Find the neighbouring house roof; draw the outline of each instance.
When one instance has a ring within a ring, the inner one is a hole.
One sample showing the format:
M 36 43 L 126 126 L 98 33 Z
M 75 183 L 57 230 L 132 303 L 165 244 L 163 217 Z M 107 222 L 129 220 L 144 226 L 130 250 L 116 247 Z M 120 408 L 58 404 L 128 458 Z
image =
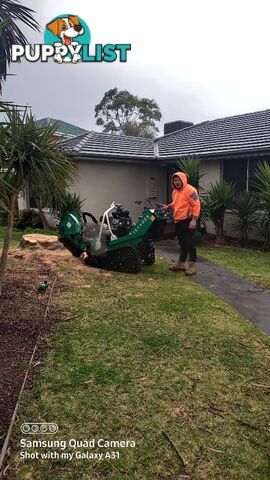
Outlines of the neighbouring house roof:
M 93 158 L 100 157 L 111 158 L 157 160 L 163 161 L 190 155 L 195 155 L 205 158 L 210 158 L 214 156 L 229 156 L 270 151 L 270 109 L 257 112 L 233 116 L 200 123 L 177 131 L 153 140 L 114 134 L 101 133 L 92 131 L 63 142 L 65 146 L 71 148 L 75 156 Z
M 62 144 L 72 149 L 72 150 L 76 156 L 97 157 L 131 158 L 154 159 L 154 141 L 150 139 L 121 135 L 102 133 L 92 131 L 82 135 L 73 139 L 62 142 Z
M 56 133 L 67 138 L 72 138 L 77 136 L 88 132 L 88 131 L 82 128 L 68 123 L 61 120 L 51 119 L 53 118 L 46 118 L 40 119 L 35 122 L 39 126 L 45 126 L 49 124 L 50 123 L 57 123 L 58 127 Z

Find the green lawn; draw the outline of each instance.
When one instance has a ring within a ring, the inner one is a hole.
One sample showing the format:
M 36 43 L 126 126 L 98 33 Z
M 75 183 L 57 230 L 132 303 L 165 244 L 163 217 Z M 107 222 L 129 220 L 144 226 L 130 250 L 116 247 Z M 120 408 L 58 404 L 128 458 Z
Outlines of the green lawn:
M 19 480 L 129 480 L 201 479 L 252 480 L 269 479 L 269 458 L 268 454 L 269 426 L 267 419 L 269 412 L 269 355 L 270 339 L 227 305 L 183 275 L 169 272 L 166 264 L 160 260 L 155 266 L 146 268 L 139 275 L 128 275 L 75 267 L 62 263 L 58 284 L 53 301 L 56 307 L 61 306 L 69 319 L 59 325 L 48 341 L 50 351 L 33 390 L 24 395 L 14 434 L 19 449 L 19 442 L 23 435 L 19 433 L 19 427 L 23 421 L 56 422 L 60 430 L 57 435 L 41 437 L 49 440 L 89 439 L 134 440 L 137 448 L 87 449 L 91 452 L 120 451 L 120 459 L 92 460 L 35 460 L 22 462 L 17 454 L 11 458 L 10 477 Z M 27 436 L 33 440 L 40 437 Z
M 213 248 L 199 247 L 199 255 L 211 261 L 224 266 L 233 272 L 259 285 L 270 289 L 270 252 L 258 251 L 260 250 L 243 249 L 234 247 L 224 248 Z

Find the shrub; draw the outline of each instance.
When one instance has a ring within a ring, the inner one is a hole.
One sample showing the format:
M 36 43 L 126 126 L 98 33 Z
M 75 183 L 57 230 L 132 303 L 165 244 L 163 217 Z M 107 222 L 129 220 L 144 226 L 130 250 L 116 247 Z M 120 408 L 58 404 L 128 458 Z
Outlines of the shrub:
M 0 212 L 0 226 L 7 226 L 7 214 L 8 216 L 7 212 L 1 211 Z
M 224 220 L 225 212 L 231 205 L 233 197 L 235 196 L 236 190 L 234 183 L 224 180 L 215 184 L 210 184 L 210 187 L 206 194 L 203 198 L 203 205 L 204 217 L 209 219 L 213 221 L 215 227 L 216 239 L 216 243 L 220 244 L 224 243 Z
M 259 221 L 257 225 L 257 229 L 260 235 L 263 237 L 264 241 L 264 246 L 268 249 L 269 249 L 270 243 L 270 216 L 266 214 L 264 214 L 264 215 Z
M 260 208 L 263 213 L 263 217 L 259 225 L 259 231 L 263 236 L 266 248 L 270 246 L 270 164 L 266 161 L 264 161 L 259 164 L 255 173 L 255 179 L 252 184 L 254 185 L 258 194 L 259 204 Z
M 188 156 L 184 158 L 177 161 L 177 167 L 178 167 L 180 171 L 184 172 L 187 176 L 188 180 L 188 183 L 194 187 L 199 191 L 201 187 L 200 183 L 205 173 L 203 170 L 200 159 L 194 156 Z
M 52 210 L 52 212 L 57 218 L 61 220 L 67 213 L 71 213 L 81 217 L 83 205 L 85 201 L 80 198 L 80 196 L 75 193 L 66 192 L 63 196 L 62 196 L 60 200 L 57 201 Z
M 43 224 L 41 218 L 39 214 L 33 210 L 22 210 L 19 214 L 19 215 L 15 220 L 14 224 L 15 228 L 23 230 L 27 228 L 38 228 L 42 229 L 43 228 Z
M 194 237 L 196 245 L 198 246 L 202 245 L 202 239 L 203 235 L 201 231 L 196 230 L 194 234 Z
M 239 193 L 232 201 L 232 210 L 234 215 L 234 219 L 232 225 L 232 231 L 240 235 L 240 243 L 242 247 L 248 247 L 248 238 L 249 234 L 256 226 L 258 222 L 258 202 L 257 195 L 253 192 L 244 191 Z

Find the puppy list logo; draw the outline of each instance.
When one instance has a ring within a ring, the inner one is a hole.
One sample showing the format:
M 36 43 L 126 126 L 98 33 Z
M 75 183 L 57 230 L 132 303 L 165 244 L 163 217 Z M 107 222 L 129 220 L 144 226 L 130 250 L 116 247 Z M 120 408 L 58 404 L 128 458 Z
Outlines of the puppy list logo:
M 91 40 L 91 33 L 87 24 L 79 16 L 68 14 L 63 14 L 51 20 L 46 26 L 44 37 L 44 45 L 37 44 L 21 46 L 22 45 L 13 45 L 11 51 L 11 62 L 18 62 L 23 58 L 30 62 L 38 62 L 36 61 L 47 62 L 51 57 L 56 62 L 60 64 L 65 63 L 71 63 L 76 64 L 80 62 L 113 62 L 118 61 L 123 62 L 127 62 L 127 53 L 131 48 L 131 44 L 95 44 L 92 50 L 90 46 Z

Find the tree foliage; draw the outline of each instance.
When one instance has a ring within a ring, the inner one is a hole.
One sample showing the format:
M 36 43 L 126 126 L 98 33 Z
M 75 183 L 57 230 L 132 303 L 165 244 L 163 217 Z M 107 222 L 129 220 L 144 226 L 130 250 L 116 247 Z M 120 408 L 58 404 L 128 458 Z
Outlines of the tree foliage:
M 199 158 L 195 156 L 187 156 L 177 161 L 177 165 L 178 169 L 186 174 L 188 179 L 188 183 L 194 187 L 199 191 L 201 188 L 201 179 L 204 177 L 205 173 L 202 167 L 202 166 L 201 162 Z
M 214 223 L 216 234 L 216 243 L 220 244 L 224 243 L 224 223 L 225 211 L 231 206 L 232 200 L 236 193 L 236 187 L 234 183 L 224 180 L 213 184 L 211 183 L 206 195 L 203 198 L 203 208 L 205 217 L 211 219 Z
M 96 124 L 103 127 L 103 132 L 111 133 L 115 133 L 137 137 L 154 138 L 158 132 L 158 128 L 156 124 L 161 118 L 161 113 L 159 107 L 154 99 L 140 98 L 132 94 L 126 90 L 119 90 L 114 88 L 107 91 L 99 104 L 95 108 L 95 112 Z
M 234 215 L 234 217 L 231 228 L 232 228 L 232 231 L 238 234 L 240 238 L 240 243 L 242 247 L 248 247 L 248 243 L 249 235 L 254 229 L 258 221 L 258 201 L 257 196 L 255 192 L 250 192 L 244 191 L 238 193 L 233 200 L 231 205 L 231 209 Z
M 11 59 L 11 49 L 12 45 L 20 45 L 25 46 L 28 42 L 22 31 L 18 25 L 20 23 L 36 31 L 40 31 L 40 27 L 33 15 L 35 12 L 31 9 L 22 5 L 16 0 L 0 0 L 0 94 L 2 90 L 2 85 L 6 78 L 8 66 L 10 65 Z
M 26 112 L 22 115 L 17 109 L 13 108 L 7 111 L 7 116 L 6 125 L 0 125 L 0 169 L 1 173 L 0 182 L 0 190 L 3 196 L 7 201 L 8 218 L 7 223 L 7 229 L 0 261 L 0 294 L 1 294 L 3 279 L 7 264 L 8 252 L 12 236 L 14 217 L 14 211 L 16 202 L 19 192 L 23 190 L 28 182 L 38 187 L 42 190 L 55 191 L 56 195 L 61 195 L 68 182 L 72 183 L 76 175 L 76 169 L 74 165 L 71 161 L 68 154 L 62 147 L 58 145 L 60 139 L 55 136 L 57 126 L 53 124 L 46 125 L 41 127 L 37 125 L 34 117 Z
M 62 220 L 66 214 L 70 213 L 74 214 L 79 217 L 83 216 L 82 215 L 82 211 L 85 200 L 81 199 L 80 195 L 79 195 L 75 193 L 65 192 L 65 194 L 61 196 L 61 198 L 56 201 L 52 207 L 52 213 L 60 220 Z
M 259 163 L 259 164 L 255 172 L 255 179 L 253 182 L 253 186 L 255 186 L 258 196 L 260 210 L 262 215 L 259 224 L 259 231 L 264 238 L 265 246 L 269 248 L 270 246 L 270 165 L 268 161 L 263 161 Z
M 74 165 L 70 161 L 68 154 L 63 148 L 59 146 L 59 138 L 55 135 L 57 128 L 57 124 L 51 123 L 45 126 L 38 126 L 34 116 L 26 111 L 22 114 L 15 108 L 7 110 L 7 126 L 0 126 L 0 165 L 12 179 L 13 187 L 16 191 L 20 190 L 24 187 L 27 180 L 31 180 L 36 186 L 37 184 L 50 187 L 53 183 L 55 190 L 61 192 L 67 181 L 73 181 L 75 170 Z

